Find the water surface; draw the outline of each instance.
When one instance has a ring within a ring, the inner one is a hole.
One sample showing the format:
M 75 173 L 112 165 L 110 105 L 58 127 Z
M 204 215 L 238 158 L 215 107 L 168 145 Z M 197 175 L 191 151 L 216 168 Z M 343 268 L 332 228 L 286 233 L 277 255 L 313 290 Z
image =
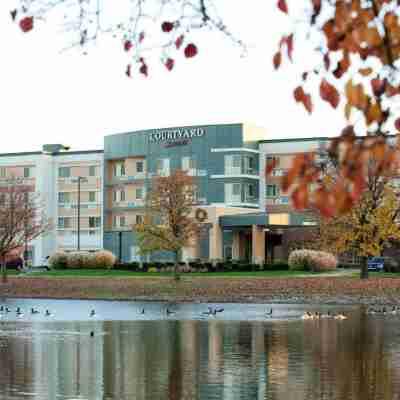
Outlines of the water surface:
M 305 400 L 323 399 L 354 400 L 400 400 L 400 316 L 365 316 L 358 307 L 313 307 L 297 305 L 274 305 L 272 318 L 264 316 L 269 305 L 244 305 L 236 304 L 214 305 L 225 309 L 214 317 L 201 314 L 208 309 L 205 304 L 186 304 L 180 305 L 157 303 L 21 300 L 0 301 L 13 311 L 0 318 L 0 399 L 120 400 L 131 399 L 190 400 L 248 399 Z M 299 318 L 305 310 L 344 311 L 350 318 L 345 321 L 330 320 L 304 321 Z M 33 306 L 41 312 L 32 316 L 28 311 Z M 18 317 L 15 312 L 19 305 L 25 314 Z M 52 317 L 43 316 L 46 309 L 51 311 Z M 88 316 L 93 308 L 96 312 L 95 318 Z M 167 315 L 166 308 L 177 313 Z

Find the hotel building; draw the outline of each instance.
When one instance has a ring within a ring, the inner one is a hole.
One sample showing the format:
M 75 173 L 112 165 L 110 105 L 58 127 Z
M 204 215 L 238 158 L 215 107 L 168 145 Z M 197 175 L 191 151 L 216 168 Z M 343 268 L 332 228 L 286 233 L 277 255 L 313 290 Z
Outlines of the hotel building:
M 25 256 L 32 265 L 42 265 L 46 263 L 46 258 L 58 250 L 71 251 L 77 249 L 78 228 L 78 193 L 80 198 L 80 246 L 81 250 L 95 251 L 103 248 L 103 151 L 64 151 L 64 147 L 60 145 L 44 145 L 41 152 L 16 153 L 0 154 L 0 184 L 7 184 L 7 181 L 17 179 L 32 186 L 43 203 L 45 213 L 52 223 L 52 230 L 46 234 L 29 243 Z M 78 192 L 78 179 L 80 188 Z
M 176 169 L 182 169 L 195 178 L 197 189 L 197 207 L 205 211 L 207 216 L 205 222 L 206 234 L 194 240 L 192 245 L 183 251 L 183 260 L 245 259 L 259 264 L 269 257 L 283 258 L 282 241 L 283 231 L 289 227 L 300 227 L 308 223 L 303 216 L 293 210 L 288 196 L 280 191 L 280 180 L 296 153 L 322 148 L 328 139 L 324 138 L 285 140 L 265 140 L 267 135 L 264 129 L 245 124 L 226 124 L 139 131 L 106 136 L 104 142 L 104 151 L 67 151 L 60 145 L 45 145 L 42 152 L 26 153 L 0 154 L 0 180 L 13 176 L 30 181 L 45 201 L 47 215 L 53 220 L 54 230 L 30 244 L 28 255 L 34 265 L 40 265 L 56 250 L 72 251 L 78 249 L 78 194 L 80 198 L 80 213 L 79 246 L 81 250 L 95 251 L 102 248 L 110 250 L 123 261 L 137 261 L 147 259 L 140 255 L 132 225 L 141 222 L 144 214 L 144 202 L 153 176 L 166 175 Z M 265 178 L 266 163 L 273 158 L 277 158 L 277 166 L 271 177 Z M 169 260 L 172 256 L 164 252 L 150 255 L 151 260 Z

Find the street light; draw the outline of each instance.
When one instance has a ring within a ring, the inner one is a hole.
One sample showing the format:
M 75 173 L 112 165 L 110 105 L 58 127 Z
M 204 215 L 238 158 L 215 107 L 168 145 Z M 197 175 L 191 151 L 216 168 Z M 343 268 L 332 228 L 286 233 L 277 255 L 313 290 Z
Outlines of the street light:
M 77 251 L 80 251 L 80 193 L 81 181 L 83 182 L 87 182 L 87 180 L 85 177 L 77 176 L 73 181 L 78 183 L 78 191 L 77 196 L 78 194 L 77 201 Z

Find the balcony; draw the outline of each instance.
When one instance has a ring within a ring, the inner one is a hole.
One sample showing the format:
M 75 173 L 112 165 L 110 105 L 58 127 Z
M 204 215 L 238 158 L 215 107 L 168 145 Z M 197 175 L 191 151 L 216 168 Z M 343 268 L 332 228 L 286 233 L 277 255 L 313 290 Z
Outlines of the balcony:
M 139 209 L 143 208 L 145 204 L 145 200 L 141 200 L 137 199 L 139 200 L 132 201 L 112 202 L 111 207 L 107 207 L 107 211 L 127 211 L 132 210 Z
M 129 183 L 142 182 L 147 179 L 148 179 L 149 175 L 146 173 L 140 173 L 130 176 L 126 175 L 120 176 L 113 176 L 111 180 L 108 182 L 106 186 L 117 185 L 123 183 Z

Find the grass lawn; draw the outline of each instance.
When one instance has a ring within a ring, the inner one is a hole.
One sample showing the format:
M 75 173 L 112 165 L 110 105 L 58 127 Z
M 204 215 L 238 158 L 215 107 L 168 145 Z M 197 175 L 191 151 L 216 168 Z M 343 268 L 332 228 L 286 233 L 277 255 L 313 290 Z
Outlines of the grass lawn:
M 170 272 L 137 272 L 118 270 L 104 270 L 82 269 L 78 269 L 76 270 L 58 270 L 38 272 L 22 275 L 22 277 L 69 277 L 67 278 L 76 277 L 101 277 L 108 278 L 113 277 L 117 278 L 121 277 L 132 278 L 157 278 L 161 277 L 170 278 L 174 275 Z M 298 271 L 259 271 L 257 272 L 224 272 L 202 273 L 193 273 L 181 274 L 182 277 L 219 277 L 226 278 L 243 277 L 258 278 L 290 277 L 319 276 L 310 272 Z

